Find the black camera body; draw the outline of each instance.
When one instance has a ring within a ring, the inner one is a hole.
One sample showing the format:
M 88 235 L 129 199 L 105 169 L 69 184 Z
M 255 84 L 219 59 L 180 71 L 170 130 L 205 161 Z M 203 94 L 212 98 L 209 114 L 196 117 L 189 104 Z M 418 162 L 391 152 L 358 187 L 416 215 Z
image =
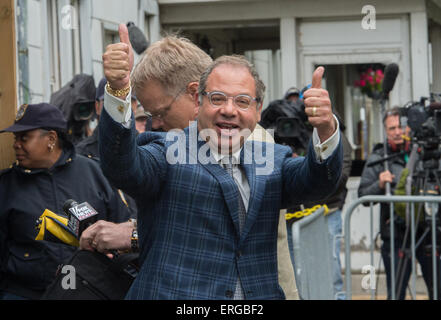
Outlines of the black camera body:
M 408 125 L 412 131 L 412 145 L 416 145 L 418 160 L 413 171 L 413 180 L 412 184 L 416 186 L 417 191 L 421 195 L 435 196 L 440 194 L 441 161 L 441 109 L 440 104 L 441 96 L 432 93 L 430 99 L 426 97 L 422 97 L 419 102 L 410 102 L 400 110 L 401 116 L 406 117 Z M 438 212 L 437 219 L 439 223 L 439 209 L 437 203 L 433 208 L 426 203 L 423 210 L 426 221 L 431 221 L 434 215 L 432 211 Z
M 407 123 L 413 132 L 416 139 L 429 145 L 439 144 L 441 135 L 441 108 L 437 108 L 441 100 L 441 96 L 433 93 L 432 92 L 430 100 L 426 97 L 422 97 L 419 102 L 410 102 L 400 110 L 402 116 L 406 116 L 408 120 Z
M 260 124 L 263 128 L 267 129 L 274 130 L 274 139 L 276 143 L 284 145 L 290 146 L 293 151 L 299 155 L 305 155 L 307 150 L 313 127 L 308 123 L 308 118 L 305 112 L 305 107 L 302 100 L 295 102 L 283 99 L 272 101 L 262 113 Z

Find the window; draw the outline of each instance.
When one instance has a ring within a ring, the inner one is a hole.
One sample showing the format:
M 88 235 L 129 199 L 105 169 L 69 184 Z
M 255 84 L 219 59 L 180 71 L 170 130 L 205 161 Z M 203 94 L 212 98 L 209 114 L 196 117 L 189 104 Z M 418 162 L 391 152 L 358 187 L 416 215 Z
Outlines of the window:
M 104 44 L 103 52 L 105 52 L 106 47 L 111 44 L 120 42 L 119 41 L 119 36 L 118 32 L 116 32 L 109 30 L 105 30 L 104 35 L 104 40 L 103 46 Z
M 151 43 L 151 29 L 150 25 L 153 15 L 147 14 L 145 15 L 144 28 L 144 34 L 148 42 Z
M 82 69 L 81 62 L 81 52 L 79 24 L 79 0 L 70 0 L 65 5 L 56 0 L 50 0 L 47 2 L 48 18 L 48 37 L 49 41 L 48 45 L 49 49 L 50 73 L 50 87 L 52 93 L 60 89 L 60 87 L 72 79 L 75 74 L 80 74 Z
M 120 42 L 119 35 L 118 26 L 119 25 L 106 22 L 103 22 L 102 29 L 103 27 L 103 52 L 105 52 L 108 45 Z
M 59 53 L 58 28 L 57 0 L 52 0 L 48 2 L 48 33 L 49 45 L 50 77 L 50 87 L 52 93 L 56 91 L 60 88 L 60 77 L 61 79 L 59 64 L 60 64 Z
M 72 43 L 74 55 L 73 57 L 74 67 L 74 74 L 79 74 L 82 72 L 81 53 L 80 35 L 80 31 L 79 27 L 80 23 L 79 4 L 79 0 L 71 0 L 71 5 L 73 9 L 72 17 L 73 21 L 72 36 Z

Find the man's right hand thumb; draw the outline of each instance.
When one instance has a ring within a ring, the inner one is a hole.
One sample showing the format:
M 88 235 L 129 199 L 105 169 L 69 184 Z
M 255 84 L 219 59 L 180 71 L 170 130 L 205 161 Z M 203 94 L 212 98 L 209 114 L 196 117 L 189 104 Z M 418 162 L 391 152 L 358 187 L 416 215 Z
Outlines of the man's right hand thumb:
M 134 58 L 133 49 L 130 40 L 128 29 L 126 25 L 124 24 L 119 24 L 119 33 L 120 41 L 123 43 L 127 44 L 129 47 L 129 60 L 130 70 L 132 70 L 134 62 Z
M 120 41 L 130 46 L 131 46 L 130 40 L 128 32 L 128 29 L 126 25 L 124 24 L 120 24 L 119 27 L 119 33 Z

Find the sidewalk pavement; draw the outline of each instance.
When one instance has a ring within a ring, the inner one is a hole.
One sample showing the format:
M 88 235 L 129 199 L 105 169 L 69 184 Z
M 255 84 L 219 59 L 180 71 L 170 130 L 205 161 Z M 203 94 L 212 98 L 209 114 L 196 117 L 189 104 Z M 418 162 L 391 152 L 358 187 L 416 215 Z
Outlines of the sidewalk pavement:
M 371 292 L 362 288 L 362 281 L 366 274 L 357 274 L 353 273 L 352 276 L 352 300 L 371 300 Z M 387 300 L 386 278 L 384 273 L 380 273 L 382 274 L 377 275 L 376 284 L 376 289 L 374 292 L 374 300 Z M 427 289 L 424 281 L 422 276 L 417 276 L 416 283 L 416 300 L 427 300 L 428 298 Z M 410 293 L 411 279 L 409 283 L 406 300 L 412 300 Z M 346 288 L 344 285 L 344 291 Z M 344 274 L 343 277 L 344 280 Z

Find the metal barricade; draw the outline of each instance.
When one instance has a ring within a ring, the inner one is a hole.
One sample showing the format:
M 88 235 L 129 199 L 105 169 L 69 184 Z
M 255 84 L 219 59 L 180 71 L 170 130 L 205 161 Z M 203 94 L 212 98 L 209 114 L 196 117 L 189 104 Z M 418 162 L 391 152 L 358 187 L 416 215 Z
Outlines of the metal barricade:
M 325 210 L 323 207 L 308 216 L 292 224 L 292 236 L 294 260 L 294 266 L 296 277 L 297 286 L 299 291 L 300 298 L 306 300 L 330 300 L 334 299 L 333 288 L 332 267 L 333 259 L 327 222 L 327 218 L 324 214 Z
M 433 297 L 436 301 L 438 298 L 437 286 L 436 239 L 436 217 L 437 211 L 434 206 L 437 203 L 441 203 L 441 196 L 364 196 L 349 204 L 345 212 L 344 219 L 345 258 L 346 295 L 347 299 L 352 299 L 351 259 L 350 228 L 351 218 L 355 208 L 361 204 L 366 203 L 370 203 L 370 219 L 371 223 L 370 227 L 371 253 L 371 265 L 374 266 L 373 255 L 374 248 L 373 233 L 373 203 L 390 203 L 390 221 L 395 221 L 394 203 L 422 203 L 431 204 L 431 209 L 433 213 L 431 224 L 432 244 Z M 413 205 L 410 205 L 410 222 L 411 248 L 412 286 L 411 295 L 415 300 L 416 274 L 415 232 L 415 210 Z M 394 241 L 391 241 L 391 299 L 396 300 L 395 275 L 395 254 Z M 390 223 L 390 238 L 394 240 L 394 223 Z M 375 289 L 371 289 L 371 299 L 374 299 Z

